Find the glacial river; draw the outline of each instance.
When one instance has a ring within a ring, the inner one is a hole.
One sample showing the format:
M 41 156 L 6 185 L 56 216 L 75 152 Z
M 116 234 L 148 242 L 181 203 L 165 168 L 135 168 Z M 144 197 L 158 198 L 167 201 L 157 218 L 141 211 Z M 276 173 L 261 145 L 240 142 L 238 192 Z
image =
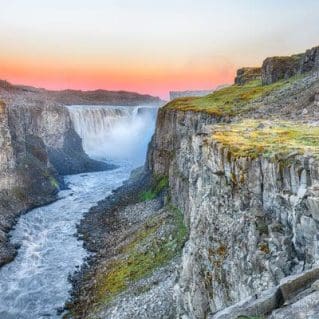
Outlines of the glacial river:
M 75 127 L 83 131 L 78 131 L 82 138 L 88 154 L 92 153 L 92 157 L 111 161 L 118 165 L 118 169 L 102 172 L 86 173 L 64 177 L 68 188 L 59 192 L 59 199 L 52 204 L 31 210 L 20 218 L 15 228 L 11 233 L 11 241 L 19 247 L 18 254 L 14 261 L 0 268 L 0 319 L 24 319 L 61 318 L 60 312 L 68 298 L 71 287 L 68 278 L 83 262 L 88 253 L 83 247 L 83 242 L 76 237 L 76 226 L 87 212 L 126 180 L 133 168 L 143 163 L 147 146 L 154 128 L 154 115 L 145 117 L 137 112 L 129 111 L 121 116 L 119 112 L 114 118 L 114 111 L 110 112 L 114 119 L 109 118 L 108 107 L 93 108 L 97 112 L 91 111 L 91 116 L 96 116 L 96 122 L 87 115 L 81 118 L 81 111 L 88 112 L 88 107 L 80 107 L 75 109 L 72 115 Z M 130 147 L 126 153 L 124 148 L 127 143 Z M 131 152 L 135 145 L 136 152 Z M 140 125 L 136 122 L 141 120 Z M 101 115 L 101 108 L 104 115 Z

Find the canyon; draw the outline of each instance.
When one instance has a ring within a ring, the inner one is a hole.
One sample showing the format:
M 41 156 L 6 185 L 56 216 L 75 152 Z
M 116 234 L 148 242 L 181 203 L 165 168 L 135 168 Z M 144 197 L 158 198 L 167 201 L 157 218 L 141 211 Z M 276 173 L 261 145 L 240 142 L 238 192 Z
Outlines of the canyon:
M 83 149 L 81 137 L 75 130 L 71 117 L 70 111 L 67 106 L 75 103 L 80 106 L 86 103 L 99 106 L 104 100 L 104 106 L 112 103 L 116 105 L 126 105 L 132 108 L 139 104 L 148 105 L 159 105 L 160 99 L 128 92 L 96 91 L 87 92 L 77 91 L 49 91 L 30 87 L 13 85 L 5 81 L 0 81 L 1 113 L 1 143 L 0 172 L 1 176 L 0 185 L 0 202 L 1 216 L 0 227 L 1 231 L 0 248 L 0 265 L 12 260 L 15 254 L 15 249 L 8 241 L 8 233 L 15 221 L 15 217 L 31 208 L 49 203 L 57 199 L 58 189 L 64 188 L 63 175 L 78 174 L 83 172 L 102 171 L 114 168 L 115 165 L 100 161 L 91 159 Z
M 63 175 L 100 171 L 102 184 L 116 178 L 108 172 L 116 171 L 119 161 L 132 153 L 143 154 L 132 160 L 117 182 L 102 190 L 78 220 L 77 234 L 89 254 L 87 261 L 72 274 L 72 294 L 58 316 L 66 318 L 178 318 L 183 319 L 318 318 L 319 257 L 318 242 L 319 218 L 319 56 L 317 47 L 296 56 L 267 58 L 260 68 L 243 68 L 238 71 L 234 85 L 221 88 L 206 96 L 177 98 L 156 110 L 162 102 L 152 97 L 138 96 L 128 109 L 124 96 L 115 101 L 113 95 L 102 106 L 100 93 L 58 93 L 23 87 L 15 87 L 5 82 L 0 86 L 1 100 L 0 146 L 1 264 L 12 261 L 17 252 L 7 237 L 17 215 L 26 210 L 56 200 L 59 188 L 64 186 Z M 131 149 L 125 141 L 147 123 Z M 130 119 L 114 129 L 113 123 L 124 117 Z M 110 159 L 105 157 L 104 151 L 115 156 Z M 136 115 L 149 114 L 140 121 Z M 156 126 L 150 121 L 156 117 Z M 144 166 L 132 170 L 144 162 Z
M 318 224 L 318 96 L 319 84 L 317 58 L 309 71 L 287 71 L 289 75 L 262 85 L 262 73 L 276 78 L 282 66 L 275 63 L 273 67 L 247 68 L 238 72 L 235 85 L 224 88 L 204 97 L 184 97 L 173 100 L 159 109 L 155 132 L 149 147 L 145 170 L 92 210 L 81 223 L 80 231 L 89 249 L 97 253 L 87 268 L 76 274 L 73 298 L 68 306 L 72 318 L 180 318 L 184 319 L 221 318 L 318 318 L 318 248 L 317 244 Z M 184 226 L 177 222 L 176 215 L 182 214 Z M 88 224 L 98 230 L 98 236 Z M 317 49 L 307 50 L 304 56 Z M 171 228 L 173 233 L 166 231 L 165 227 Z M 107 227 L 108 235 L 102 235 Z M 276 57 L 267 60 L 282 60 Z

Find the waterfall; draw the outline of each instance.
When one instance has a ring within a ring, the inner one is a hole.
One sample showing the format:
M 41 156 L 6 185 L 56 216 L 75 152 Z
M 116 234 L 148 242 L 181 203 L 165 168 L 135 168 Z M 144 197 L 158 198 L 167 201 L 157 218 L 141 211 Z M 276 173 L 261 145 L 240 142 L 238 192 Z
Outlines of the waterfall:
M 147 144 L 151 137 L 154 131 L 157 108 L 142 106 L 136 107 L 114 106 L 84 106 L 74 105 L 68 107 L 73 124 L 76 131 L 82 139 L 83 147 L 86 153 L 92 158 L 100 160 L 128 160 L 141 165 L 145 159 Z

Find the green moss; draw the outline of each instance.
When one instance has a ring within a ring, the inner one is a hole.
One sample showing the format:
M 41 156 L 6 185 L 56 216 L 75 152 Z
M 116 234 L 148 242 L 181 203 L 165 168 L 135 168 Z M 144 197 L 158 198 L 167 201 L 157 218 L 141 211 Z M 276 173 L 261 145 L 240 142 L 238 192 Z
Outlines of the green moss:
M 169 207 L 169 212 L 165 215 L 157 216 L 146 223 L 139 229 L 128 243 L 121 247 L 120 252 L 120 257 L 109 262 L 104 272 L 97 275 L 97 284 L 94 290 L 94 305 L 108 304 L 116 295 L 128 288 L 129 285 L 150 274 L 156 269 L 166 264 L 167 262 L 180 253 L 187 237 L 187 229 L 183 221 L 183 216 L 179 210 L 173 207 Z M 162 235 L 158 237 L 157 233 L 161 230 Z M 165 236 L 163 236 L 163 229 L 166 229 Z
M 56 189 L 60 188 L 59 187 L 59 184 L 57 180 L 52 176 L 49 176 L 49 181 L 52 187 Z
M 283 80 L 269 85 L 262 85 L 261 80 L 254 80 L 249 82 L 244 85 L 234 85 L 225 88 L 203 97 L 188 97 L 176 99 L 168 103 L 165 107 L 175 109 L 186 111 L 193 111 L 204 112 L 218 116 L 226 116 L 224 115 L 233 116 L 245 112 L 256 106 L 249 105 L 248 103 L 265 96 L 274 91 L 290 85 L 300 76 L 294 77 L 287 80 Z
M 146 201 L 154 199 L 166 188 L 167 188 L 169 183 L 168 178 L 167 176 L 156 176 L 152 184 L 151 189 L 143 192 L 139 196 L 141 201 Z
M 212 138 L 222 144 L 229 149 L 233 157 L 248 157 L 255 158 L 261 155 L 268 157 L 273 157 L 281 155 L 286 156 L 293 153 L 300 154 L 309 153 L 318 158 L 319 156 L 319 127 L 296 122 L 282 121 L 270 121 L 245 120 L 241 122 L 228 125 L 215 125 Z

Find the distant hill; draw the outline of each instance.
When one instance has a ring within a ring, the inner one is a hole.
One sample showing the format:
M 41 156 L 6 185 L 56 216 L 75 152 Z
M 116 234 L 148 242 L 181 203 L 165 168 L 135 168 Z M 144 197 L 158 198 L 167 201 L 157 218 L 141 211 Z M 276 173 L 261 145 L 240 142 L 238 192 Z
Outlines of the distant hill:
M 19 85 L 14 85 L 4 80 L 0 80 L 0 95 L 6 97 L 12 97 L 15 95 L 23 96 L 27 99 L 36 97 L 53 100 L 58 103 L 66 105 L 79 104 L 79 105 L 92 104 L 117 105 L 132 106 L 150 104 L 159 105 L 165 103 L 160 98 L 145 94 L 140 94 L 135 92 L 121 91 L 112 91 L 99 89 L 93 91 L 71 90 L 64 90 L 58 91 L 48 90 L 41 88 L 37 88 L 29 86 Z

